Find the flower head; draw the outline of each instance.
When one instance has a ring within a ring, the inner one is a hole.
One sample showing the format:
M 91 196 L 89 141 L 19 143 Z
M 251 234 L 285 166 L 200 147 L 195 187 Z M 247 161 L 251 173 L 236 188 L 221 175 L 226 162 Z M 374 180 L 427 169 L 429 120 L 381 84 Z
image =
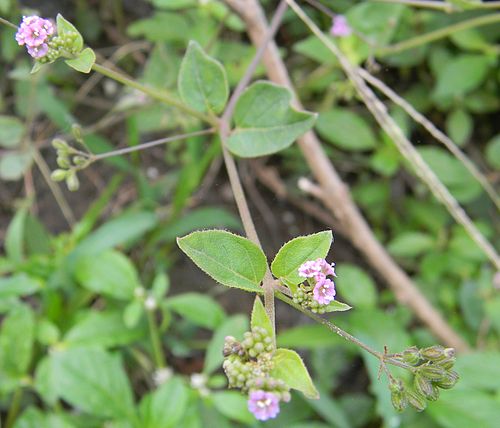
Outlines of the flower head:
M 330 32 L 331 34 L 336 37 L 343 37 L 348 36 L 352 34 L 352 29 L 344 15 L 337 15 L 333 18 L 332 25 Z
M 29 54 L 35 58 L 40 58 L 46 55 L 49 49 L 47 42 L 55 32 L 54 24 L 49 20 L 48 20 L 35 15 L 33 16 L 25 16 L 22 21 L 15 36 L 16 40 L 19 45 L 26 45 Z
M 322 278 L 324 279 L 319 280 L 315 286 L 313 290 L 313 294 L 314 298 L 318 303 L 322 305 L 326 305 L 335 299 L 336 291 L 334 282 L 326 278 Z
M 316 260 L 307 261 L 300 266 L 298 270 L 299 272 L 299 276 L 306 278 L 314 278 L 318 281 L 326 277 L 327 275 L 336 276 L 334 268 L 334 264 L 329 264 L 325 259 L 319 258 Z
M 271 392 L 267 392 L 263 390 L 255 390 L 250 393 L 248 401 L 248 408 L 254 415 L 256 419 L 264 421 L 276 417 L 280 410 L 279 405 L 279 397 L 275 394 Z
M 48 44 L 44 43 L 38 46 L 27 46 L 28 53 L 34 58 L 40 58 L 44 57 L 47 53 L 49 48 L 48 49 Z

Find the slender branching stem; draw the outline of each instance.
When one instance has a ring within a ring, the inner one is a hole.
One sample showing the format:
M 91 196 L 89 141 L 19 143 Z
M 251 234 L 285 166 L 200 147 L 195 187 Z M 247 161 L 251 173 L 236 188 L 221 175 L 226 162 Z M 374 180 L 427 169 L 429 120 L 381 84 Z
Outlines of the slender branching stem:
M 5 25 L 14 29 L 15 29 L 19 28 L 14 24 L 7 20 L 1 17 L 0 18 L 0 24 L 1 24 Z
M 377 2 L 400 4 L 416 7 L 438 10 L 449 13 L 453 12 L 461 11 L 464 10 L 447 1 L 423 0 L 371 0 Z M 489 2 L 485 2 L 473 3 L 471 1 L 469 8 L 472 9 L 500 9 L 500 1 L 493 1 Z
M 160 338 L 160 334 L 156 320 L 154 311 L 146 309 L 148 325 L 153 353 L 154 361 L 157 369 L 166 368 L 166 359 L 163 351 L 161 342 Z
M 12 399 L 11 404 L 8 411 L 5 426 L 5 428 L 13 428 L 15 421 L 20 409 L 22 396 L 22 387 L 20 386 L 14 391 Z
M 151 87 L 140 83 L 128 77 L 123 74 L 111 69 L 97 63 L 92 66 L 93 70 L 100 73 L 129 87 L 136 89 L 154 99 L 177 108 L 182 111 L 188 114 L 212 125 L 215 126 L 217 123 L 216 119 L 191 108 L 183 103 L 165 90 Z

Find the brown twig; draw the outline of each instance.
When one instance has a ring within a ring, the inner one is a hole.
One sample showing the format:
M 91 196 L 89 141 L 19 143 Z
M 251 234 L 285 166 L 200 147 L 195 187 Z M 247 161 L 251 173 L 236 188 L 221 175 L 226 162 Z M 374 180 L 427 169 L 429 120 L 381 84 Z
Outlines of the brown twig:
M 469 349 L 468 344 L 451 328 L 438 311 L 434 308 L 404 271 L 396 263 L 376 238 L 357 207 L 353 201 L 347 185 L 343 182 L 326 155 L 322 148 L 319 140 L 313 132 L 309 132 L 297 141 L 306 160 L 320 185 L 328 197 L 324 202 L 337 220 L 353 244 L 365 257 L 372 266 L 387 282 L 394 292 L 399 302 L 411 308 L 419 319 L 445 344 L 455 348 L 459 351 L 465 351 Z M 259 47 L 263 44 L 268 25 L 263 11 L 258 1 L 254 0 L 226 0 L 227 4 L 239 14 L 247 24 L 247 30 L 254 45 Z M 269 78 L 276 83 L 286 86 L 293 91 L 293 87 L 286 68 L 275 43 L 270 41 L 263 59 Z M 295 100 L 295 105 L 301 109 L 300 103 Z

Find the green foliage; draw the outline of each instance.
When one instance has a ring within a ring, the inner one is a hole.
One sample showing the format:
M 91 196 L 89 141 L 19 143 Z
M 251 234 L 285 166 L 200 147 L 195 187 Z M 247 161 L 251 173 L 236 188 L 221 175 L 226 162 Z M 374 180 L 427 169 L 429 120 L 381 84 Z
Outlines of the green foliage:
M 219 62 L 208 56 L 196 42 L 190 41 L 189 45 L 181 65 L 179 77 L 179 92 L 184 102 L 189 106 L 200 112 L 218 114 L 222 112 L 227 101 L 229 91 L 226 73 L 223 67 Z
M 84 73 L 88 73 L 91 71 L 92 67 L 96 60 L 95 52 L 90 48 L 86 48 L 80 52 L 77 57 L 73 59 L 65 60 L 65 63 L 77 71 Z
M 265 329 L 270 337 L 274 337 L 274 329 L 272 324 L 259 297 L 256 296 L 253 307 L 251 315 L 251 325 L 252 329 L 258 327 Z
M 247 291 L 260 292 L 260 283 L 264 277 L 267 262 L 265 256 L 259 248 L 248 239 L 223 231 L 212 230 L 194 232 L 184 237 L 177 239 L 177 243 L 183 252 L 201 269 L 215 280 L 225 286 L 239 288 Z
M 312 127 L 316 118 L 315 114 L 307 112 L 299 112 L 290 107 L 291 97 L 290 91 L 284 88 L 268 82 L 256 82 L 244 91 L 237 103 L 234 114 L 235 128 L 231 134 L 227 143 L 229 150 L 240 157 L 256 157 L 276 153 L 288 147 L 299 137 Z

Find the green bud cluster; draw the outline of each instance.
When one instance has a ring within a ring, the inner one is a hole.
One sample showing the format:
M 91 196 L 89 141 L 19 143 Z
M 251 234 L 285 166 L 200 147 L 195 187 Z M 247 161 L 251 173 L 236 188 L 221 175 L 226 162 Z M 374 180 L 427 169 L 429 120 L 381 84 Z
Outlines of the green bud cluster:
M 451 348 L 445 348 L 439 345 L 420 349 L 414 346 L 407 349 L 400 354 L 396 354 L 395 357 L 400 359 L 407 364 L 413 367 L 414 378 L 411 386 L 404 385 L 401 380 L 392 379 L 389 388 L 391 392 L 391 397 L 392 403 L 396 410 L 403 411 L 409 404 L 418 411 L 424 410 L 427 405 L 427 401 L 436 401 L 439 397 L 440 389 L 450 389 L 456 384 L 459 378 L 458 373 L 452 370 L 455 360 L 455 350 Z
M 66 58 L 72 58 L 76 56 L 82 49 L 77 45 L 77 41 L 80 36 L 76 33 L 64 33 L 66 34 L 53 36 L 48 43 L 48 51 L 46 55 L 38 59 L 39 62 L 43 64 L 46 63 L 51 63 L 61 57 Z
M 249 391 L 257 389 L 272 392 L 277 395 L 284 401 L 289 401 L 290 398 L 289 387 L 281 380 L 273 378 L 270 374 L 274 367 L 273 357 L 274 353 L 274 346 L 273 341 L 267 330 L 261 327 L 253 327 L 251 331 L 244 333 L 244 338 L 242 342 L 237 341 L 233 336 L 226 336 L 223 351 L 224 356 L 223 369 L 228 379 L 229 387 L 241 389 L 245 393 Z
M 91 162 L 90 154 L 79 151 L 72 147 L 64 140 L 57 138 L 52 141 L 52 145 L 56 151 L 57 155 L 57 163 L 59 168 L 53 171 L 51 175 L 52 180 L 57 181 L 66 181 L 67 188 L 71 191 L 76 191 L 79 187 L 79 181 L 77 176 L 77 172 L 87 167 Z M 80 141 L 83 145 L 83 140 Z
M 317 302 L 313 297 L 312 286 L 304 284 L 301 284 L 297 289 L 297 290 L 292 296 L 294 303 L 299 304 L 306 309 L 310 309 L 313 313 L 324 314 L 325 312 L 325 307 Z

